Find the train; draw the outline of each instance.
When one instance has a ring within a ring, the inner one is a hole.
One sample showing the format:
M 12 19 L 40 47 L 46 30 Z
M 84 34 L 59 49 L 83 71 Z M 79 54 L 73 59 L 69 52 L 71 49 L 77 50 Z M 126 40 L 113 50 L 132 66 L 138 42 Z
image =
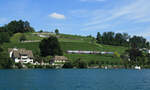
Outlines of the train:
M 101 51 L 103 52 L 97 51 L 87 51 L 75 50 L 67 50 L 67 53 L 70 54 L 114 54 L 114 52 L 109 52 Z

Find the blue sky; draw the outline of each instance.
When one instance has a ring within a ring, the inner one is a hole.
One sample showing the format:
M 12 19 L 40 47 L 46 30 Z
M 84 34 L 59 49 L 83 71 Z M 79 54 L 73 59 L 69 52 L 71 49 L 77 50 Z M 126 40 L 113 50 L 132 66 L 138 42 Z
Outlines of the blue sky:
M 139 35 L 144 37 L 150 40 L 150 5 L 149 0 L 0 0 L 0 26 L 6 24 L 12 20 L 18 20 L 20 19 L 29 21 L 32 27 L 33 26 L 37 32 L 38 31 L 42 29 L 42 30 L 49 31 L 55 31 L 53 30 L 57 28 L 59 29 L 61 33 L 71 34 L 84 35 L 91 35 L 95 36 L 97 32 L 101 32 L 102 33 L 106 31 L 122 32 L 126 32 L 130 34 L 131 35 Z

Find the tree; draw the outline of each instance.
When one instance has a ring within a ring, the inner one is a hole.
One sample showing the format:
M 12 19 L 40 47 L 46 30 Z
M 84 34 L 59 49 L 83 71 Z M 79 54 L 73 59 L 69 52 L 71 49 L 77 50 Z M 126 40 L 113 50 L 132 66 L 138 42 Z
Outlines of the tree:
M 123 39 L 123 35 L 121 33 L 117 33 L 115 36 L 115 39 L 116 45 L 122 45 L 124 41 Z
M 38 31 L 41 33 L 44 31 L 42 30 Z
M 52 36 L 47 39 L 43 39 L 40 43 L 39 47 L 40 49 L 41 56 L 45 56 L 43 57 L 48 56 L 52 56 L 59 55 L 63 55 L 63 51 L 62 51 L 59 43 L 57 38 L 53 36 Z
M 80 59 L 82 58 L 79 58 L 73 62 L 73 65 L 77 68 L 87 68 L 87 63 L 83 60 Z
M 57 29 L 56 28 L 55 32 L 58 36 L 59 33 L 59 30 Z
M 115 33 L 113 32 L 104 32 L 102 36 L 102 43 L 105 44 L 110 45 L 114 45 L 114 37 Z
M 8 32 L 12 35 L 12 34 L 16 33 L 20 32 L 18 33 L 30 32 L 34 32 L 34 28 L 31 27 L 29 22 L 27 21 L 18 20 L 20 21 L 13 20 L 15 21 L 12 21 L 6 25 L 4 26 L 3 27 L 3 31 Z
M 139 49 L 131 48 L 133 49 L 129 49 L 127 52 L 129 53 L 129 57 L 131 61 L 135 62 L 139 61 L 138 58 L 140 57 L 144 57 L 142 51 L 139 50 Z
M 101 35 L 99 31 L 97 34 L 96 41 L 97 39 L 97 43 L 101 43 Z
M 132 48 L 145 48 L 147 46 L 147 42 L 145 38 L 138 36 L 132 36 L 134 37 L 130 38 L 129 42 Z
M 6 32 L 0 32 L 0 44 L 3 44 L 5 42 L 9 42 L 9 40 L 10 38 L 8 33 Z

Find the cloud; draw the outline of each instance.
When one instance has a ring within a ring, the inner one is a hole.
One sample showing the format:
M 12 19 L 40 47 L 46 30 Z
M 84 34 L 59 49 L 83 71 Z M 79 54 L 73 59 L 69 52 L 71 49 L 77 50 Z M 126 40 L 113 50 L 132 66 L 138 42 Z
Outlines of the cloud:
M 79 0 L 82 2 L 102 2 L 107 0 Z
M 82 23 L 83 27 L 82 30 L 88 30 L 88 31 L 92 30 L 99 31 L 101 30 L 102 32 L 105 31 L 109 30 L 110 31 L 118 32 L 120 30 L 124 30 L 121 32 L 127 32 L 131 34 L 131 35 L 137 32 L 136 35 L 139 35 L 140 32 L 142 36 L 147 37 L 149 36 L 150 32 L 149 33 L 150 28 L 149 23 L 150 25 L 150 14 L 149 10 L 150 6 L 149 0 L 137 0 L 129 2 L 128 2 L 122 5 L 123 4 L 116 3 L 119 4 L 117 7 L 114 7 L 114 4 L 113 7 L 109 9 L 104 9 L 106 8 L 92 10 L 91 9 L 90 14 L 86 22 Z M 148 30 L 145 27 L 149 28 Z M 145 32 L 142 31 L 144 30 Z M 89 14 L 88 12 L 87 14 Z M 86 13 L 85 14 L 86 16 Z
M 134 23 L 137 23 L 150 22 L 150 11 L 149 13 L 150 4 L 148 0 L 134 0 L 136 1 L 132 3 L 127 5 L 122 6 L 108 10 L 102 12 L 100 16 L 98 13 L 101 13 L 99 12 L 98 11 L 97 15 L 93 16 L 89 23 L 84 24 L 88 26 L 89 25 L 91 25 L 100 24 L 106 22 L 107 22 L 118 19 L 120 20 L 123 19 L 127 21 L 130 21 Z
M 48 16 L 55 19 L 66 19 L 66 17 L 62 14 L 60 14 L 55 12 L 51 14 Z

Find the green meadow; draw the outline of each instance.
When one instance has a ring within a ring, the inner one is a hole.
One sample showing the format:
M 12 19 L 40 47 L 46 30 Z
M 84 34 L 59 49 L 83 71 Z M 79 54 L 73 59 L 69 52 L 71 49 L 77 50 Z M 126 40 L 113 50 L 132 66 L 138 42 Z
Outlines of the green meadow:
M 88 55 L 84 54 L 67 54 L 66 51 L 69 50 L 82 50 L 89 51 L 87 50 L 94 51 L 102 51 L 115 52 L 119 52 L 117 53 L 121 54 L 128 48 L 120 46 L 103 45 L 97 44 L 96 45 L 95 40 L 91 39 L 93 38 L 88 37 L 75 35 L 60 34 L 58 35 L 54 35 L 58 37 L 58 39 L 60 42 L 61 47 L 64 52 L 64 55 L 70 59 L 71 60 L 75 60 L 79 58 L 80 58 L 87 61 L 93 60 L 96 61 L 98 60 L 103 61 L 116 62 L 120 62 L 121 60 L 120 58 L 112 56 L 113 55 L 98 55 L 86 54 Z M 9 43 L 4 43 L 3 47 L 6 51 L 8 47 L 9 48 L 23 48 L 27 49 L 32 50 L 34 55 L 38 55 L 40 54 L 39 43 L 40 42 L 36 42 L 24 43 L 20 42 L 19 39 L 22 34 L 20 33 L 15 34 L 13 37 L 12 36 Z M 36 40 L 40 40 L 44 39 L 40 37 L 35 34 L 29 33 L 24 33 L 26 37 L 27 40 L 32 40 L 32 41 Z M 47 34 L 50 35 L 52 34 Z

